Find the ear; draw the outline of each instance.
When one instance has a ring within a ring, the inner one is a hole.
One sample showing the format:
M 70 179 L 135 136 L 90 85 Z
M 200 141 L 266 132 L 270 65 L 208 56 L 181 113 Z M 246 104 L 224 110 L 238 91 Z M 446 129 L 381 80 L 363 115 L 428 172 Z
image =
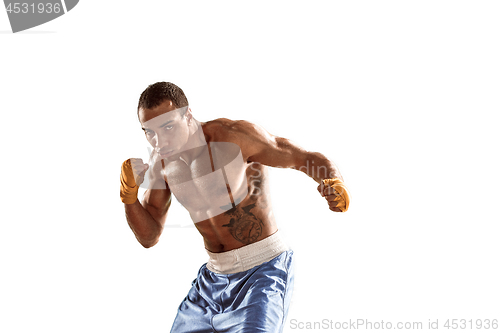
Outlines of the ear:
M 188 124 L 190 123 L 193 117 L 191 111 L 191 110 L 189 107 L 185 114 L 186 120 Z

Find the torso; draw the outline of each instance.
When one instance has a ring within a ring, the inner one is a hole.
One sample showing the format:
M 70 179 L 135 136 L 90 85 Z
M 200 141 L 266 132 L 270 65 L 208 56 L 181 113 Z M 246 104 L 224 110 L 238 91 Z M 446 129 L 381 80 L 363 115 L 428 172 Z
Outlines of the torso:
M 188 163 L 182 159 L 176 158 L 166 164 L 164 169 L 167 182 L 171 191 L 177 199 L 189 212 L 196 227 L 203 237 L 206 249 L 212 252 L 223 252 L 231 250 L 262 240 L 278 230 L 271 209 L 267 179 L 267 167 L 259 163 L 248 161 L 248 157 L 245 153 L 245 143 L 240 141 L 234 131 L 229 131 L 232 121 L 227 119 L 218 119 L 202 124 L 202 129 L 208 146 L 196 148 L 194 152 L 194 159 Z

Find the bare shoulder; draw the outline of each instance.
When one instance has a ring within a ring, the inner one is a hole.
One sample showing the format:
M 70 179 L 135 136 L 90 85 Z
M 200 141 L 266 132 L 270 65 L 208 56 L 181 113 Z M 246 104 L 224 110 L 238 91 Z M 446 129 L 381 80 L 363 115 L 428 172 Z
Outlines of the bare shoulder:
M 263 149 L 263 147 L 273 145 L 274 140 L 275 138 L 262 127 L 256 124 L 246 120 L 233 120 L 225 118 L 219 118 L 205 123 L 205 130 L 208 135 L 209 133 L 210 141 L 221 142 L 231 142 L 237 144 L 240 148 L 245 159 L 246 160 L 259 151 Z
M 213 141 L 226 141 L 233 142 L 234 140 L 238 141 L 242 140 L 245 141 L 245 138 L 259 136 L 270 138 L 270 134 L 260 126 L 247 120 L 233 120 L 226 118 L 217 118 L 206 123 L 205 126 L 208 131 L 215 140 Z
M 211 134 L 222 130 L 222 131 L 226 131 L 233 126 L 236 121 L 237 123 L 237 120 L 233 120 L 226 118 L 218 118 L 206 122 L 204 125 L 204 129 L 209 131 Z

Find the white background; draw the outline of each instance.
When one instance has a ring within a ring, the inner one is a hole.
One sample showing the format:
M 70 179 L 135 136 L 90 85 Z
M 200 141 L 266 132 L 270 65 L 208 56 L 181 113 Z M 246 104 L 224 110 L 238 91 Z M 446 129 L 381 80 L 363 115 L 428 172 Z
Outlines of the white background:
M 498 126 L 500 75 L 500 5 L 494 1 L 323 1 L 303 2 L 140 1 L 134 2 L 85 0 L 63 17 L 21 33 L 11 34 L 6 11 L 0 11 L 0 95 L 2 160 L 1 167 L 0 292 L 0 332 L 168 332 L 181 302 L 206 257 L 201 236 L 189 224 L 189 216 L 176 201 L 170 210 L 169 224 L 156 247 L 142 249 L 127 225 L 119 195 L 119 165 L 129 157 L 148 158 L 147 144 L 135 115 L 140 92 L 155 81 L 170 81 L 184 88 L 194 115 L 200 122 L 220 117 L 255 121 L 273 134 L 289 138 L 308 150 L 322 152 L 337 164 L 353 197 L 348 213 L 329 212 L 326 201 L 316 192 L 316 183 L 299 171 L 276 169 L 270 170 L 273 205 L 278 224 L 296 255 L 296 284 L 285 332 L 298 331 L 290 323 L 327 320 L 342 321 L 365 319 L 375 322 L 419 321 L 457 319 L 499 319 L 499 188 Z

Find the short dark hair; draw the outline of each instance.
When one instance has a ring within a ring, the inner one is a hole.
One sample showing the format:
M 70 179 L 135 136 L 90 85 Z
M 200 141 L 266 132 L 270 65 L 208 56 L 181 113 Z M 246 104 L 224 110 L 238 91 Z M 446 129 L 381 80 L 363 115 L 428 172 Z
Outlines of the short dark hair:
M 188 106 L 188 101 L 184 93 L 181 88 L 172 83 L 168 82 L 156 82 L 156 83 L 149 85 L 142 93 L 139 99 L 138 109 L 150 109 L 158 106 L 162 103 L 167 100 L 171 100 L 176 108 L 180 108 Z

